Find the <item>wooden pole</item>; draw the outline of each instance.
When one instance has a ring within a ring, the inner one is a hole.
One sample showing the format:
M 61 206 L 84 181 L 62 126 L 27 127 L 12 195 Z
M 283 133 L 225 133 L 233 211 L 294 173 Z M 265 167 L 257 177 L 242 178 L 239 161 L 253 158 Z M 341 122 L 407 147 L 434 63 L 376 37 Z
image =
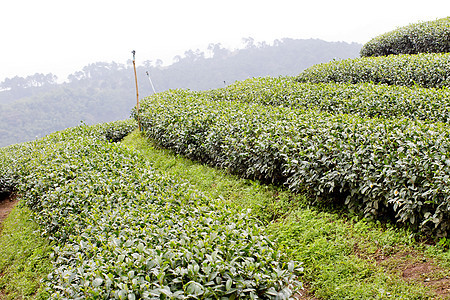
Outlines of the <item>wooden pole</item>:
M 135 59 L 135 50 L 132 51 L 133 57 L 133 63 L 135 79 L 136 88 L 137 102 L 136 111 L 137 109 L 137 118 L 139 129 L 139 131 L 142 131 L 139 114 L 139 99 L 138 86 L 136 70 Z

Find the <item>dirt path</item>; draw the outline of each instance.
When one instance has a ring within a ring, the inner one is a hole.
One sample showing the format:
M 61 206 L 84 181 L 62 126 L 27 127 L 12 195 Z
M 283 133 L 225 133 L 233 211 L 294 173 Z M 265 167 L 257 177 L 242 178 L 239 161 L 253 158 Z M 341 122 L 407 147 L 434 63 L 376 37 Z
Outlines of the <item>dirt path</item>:
M 3 221 L 5 220 L 18 201 L 16 197 L 14 196 L 12 196 L 5 199 L 0 202 L 0 229 L 1 229 Z

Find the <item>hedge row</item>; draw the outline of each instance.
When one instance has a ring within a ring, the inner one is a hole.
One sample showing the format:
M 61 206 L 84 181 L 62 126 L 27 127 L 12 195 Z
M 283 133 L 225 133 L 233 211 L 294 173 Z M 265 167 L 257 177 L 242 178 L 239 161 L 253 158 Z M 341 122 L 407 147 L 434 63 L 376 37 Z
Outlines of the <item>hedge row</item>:
M 385 57 L 367 57 L 334 61 L 327 63 L 315 65 L 307 69 L 298 75 L 297 80 L 301 82 L 321 83 L 336 82 L 357 83 L 372 82 L 378 84 L 382 84 L 408 86 L 412 86 L 416 85 L 427 88 L 435 88 L 448 87 L 450 84 L 450 53 L 438 54 L 430 54 L 404 55 L 392 55 Z
M 176 90 L 152 96 L 142 103 L 140 117 L 147 135 L 165 147 L 170 148 L 191 158 L 222 168 L 249 178 L 285 184 L 294 191 L 307 190 L 316 196 L 317 201 L 330 201 L 341 198 L 350 208 L 370 216 L 380 217 L 393 216 L 398 222 L 410 224 L 420 230 L 438 235 L 446 235 L 449 229 L 450 189 L 448 182 L 450 174 L 450 132 L 448 127 L 403 119 L 397 120 L 366 119 L 349 115 L 333 115 L 311 111 L 227 101 L 211 101 L 205 97 L 205 93 Z
M 203 96 L 213 100 L 226 100 L 277 106 L 283 106 L 295 108 L 314 109 L 335 114 L 339 113 L 356 114 L 365 117 L 399 118 L 404 117 L 414 120 L 422 120 L 432 122 L 439 122 L 450 123 L 450 89 L 446 88 L 438 89 L 431 89 L 416 87 L 410 87 L 379 85 L 367 83 L 356 84 L 340 83 L 299 83 L 289 77 L 281 78 L 265 77 L 267 78 L 254 78 L 239 82 L 224 88 L 213 90 Z
M 99 124 L 93 127 L 91 135 L 93 135 L 100 139 L 106 140 L 111 142 L 115 142 L 119 141 L 137 127 L 137 122 L 132 119 L 126 120 Z M 0 201 L 8 197 L 12 194 L 16 192 L 16 188 L 18 175 L 13 173 L 13 168 L 8 167 L 8 163 L 1 160 L 8 158 L 4 155 L 0 157 Z M 9 147 L 11 153 L 15 153 L 16 149 L 20 149 L 27 148 L 26 146 L 18 145 L 14 145 Z
M 128 119 L 128 120 L 112 122 L 110 123 L 103 123 L 96 126 L 99 131 L 99 136 L 107 141 L 112 142 L 118 142 L 120 141 L 135 129 L 136 129 L 138 125 L 136 121 L 132 119 Z
M 416 23 L 396 29 L 378 36 L 371 40 L 363 46 L 360 52 L 361 56 L 365 57 L 372 56 L 382 56 L 404 54 L 431 53 L 441 53 L 450 52 L 450 17 L 448 17 L 432 21 Z
M 200 194 L 185 183 L 168 178 L 157 172 L 137 153 L 121 145 L 104 141 L 105 126 L 82 126 L 53 134 L 34 142 L 0 149 L 0 159 L 4 164 L 0 170 L 15 174 L 17 186 L 23 202 L 35 212 L 35 217 L 49 236 L 60 243 L 55 249 L 54 271 L 44 280 L 52 299 L 216 299 L 222 298 L 269 299 L 286 299 L 292 295 L 298 264 L 285 262 L 255 221 L 245 212 L 237 212 L 219 200 L 212 199 Z

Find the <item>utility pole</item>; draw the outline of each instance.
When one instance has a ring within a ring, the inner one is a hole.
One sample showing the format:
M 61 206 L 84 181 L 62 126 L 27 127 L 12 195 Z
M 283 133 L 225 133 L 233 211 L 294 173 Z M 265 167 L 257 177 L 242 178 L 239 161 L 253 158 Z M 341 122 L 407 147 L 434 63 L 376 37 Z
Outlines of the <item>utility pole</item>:
M 137 111 L 137 120 L 139 128 L 139 131 L 142 131 L 139 114 L 139 99 L 138 86 L 136 70 L 135 59 L 135 50 L 132 51 L 133 57 L 133 61 L 134 71 L 136 87 L 137 103 L 136 109 Z

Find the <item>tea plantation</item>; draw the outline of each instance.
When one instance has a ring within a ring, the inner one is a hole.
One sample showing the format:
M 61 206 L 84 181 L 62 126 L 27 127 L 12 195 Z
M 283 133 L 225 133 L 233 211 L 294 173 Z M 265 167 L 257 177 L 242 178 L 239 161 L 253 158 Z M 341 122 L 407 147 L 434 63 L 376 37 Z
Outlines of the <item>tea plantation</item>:
M 147 136 L 164 146 L 188 157 L 229 171 L 247 178 L 283 185 L 295 192 L 307 190 L 317 202 L 342 202 L 352 210 L 360 212 L 369 217 L 394 220 L 405 225 L 439 237 L 447 236 L 449 228 L 450 196 L 448 181 L 450 174 L 450 142 L 449 127 L 444 120 L 447 116 L 445 106 L 449 99 L 447 89 L 433 89 L 377 86 L 372 84 L 344 85 L 334 84 L 299 84 L 290 78 L 250 80 L 225 89 L 206 92 L 195 92 L 180 90 L 162 93 L 149 98 L 142 104 L 140 118 Z M 251 93 L 241 89 L 247 85 L 251 87 Z M 364 101 L 367 95 L 373 95 L 372 100 Z M 253 88 L 259 85 L 261 89 Z
M 444 257 L 448 251 L 450 227 L 450 72 L 449 53 L 434 53 L 438 47 L 416 47 L 408 53 L 402 42 L 391 42 L 388 47 L 398 47 L 397 55 L 381 56 L 387 37 L 379 37 L 369 43 L 362 58 L 313 66 L 295 77 L 255 78 L 235 83 L 227 87 L 208 91 L 171 90 L 143 99 L 139 110 L 133 108 L 131 120 L 71 128 L 32 142 L 0 148 L 0 195 L 19 195 L 21 208 L 27 209 L 52 248 L 45 260 L 52 262 L 48 272 L 42 270 L 40 288 L 27 296 L 48 299 L 287 299 L 299 296 L 306 278 L 313 294 L 326 299 L 431 299 L 438 292 L 415 287 L 397 277 L 379 275 L 379 266 L 370 265 L 360 257 L 394 249 L 399 240 L 406 245 L 414 238 L 441 243 Z M 198 187 L 186 178 L 165 172 L 149 162 L 142 152 L 119 142 L 133 131 L 162 148 L 170 149 L 174 154 L 249 180 L 262 189 L 275 189 L 277 195 L 276 212 L 268 218 L 268 203 L 240 205 Z M 357 250 L 362 239 L 360 235 L 353 240 L 353 226 L 368 231 L 363 223 L 326 216 L 331 222 L 318 219 L 324 212 L 310 211 L 314 208 L 332 207 L 342 213 L 379 222 L 388 233 L 390 226 L 408 233 L 399 238 L 393 236 L 381 247 L 378 235 L 374 252 L 358 250 L 359 257 L 341 256 Z M 390 40 L 399 39 L 400 32 L 417 36 L 411 43 L 424 40 L 438 45 L 448 33 L 448 19 L 411 26 L 388 35 Z M 12 262 L 0 257 L 0 274 Z M 302 203 L 295 203 L 296 195 L 304 195 Z M 289 193 L 286 202 L 279 200 L 283 193 Z M 142 133 L 136 132 L 137 121 L 141 123 Z M 9 284 L 0 281 L 0 289 Z M 346 276 L 355 280 L 345 282 Z
M 247 211 L 237 211 L 216 199 L 211 199 L 195 190 L 185 183 L 169 178 L 152 169 L 138 154 L 121 145 L 107 142 L 102 136 L 110 136 L 112 128 L 121 128 L 117 122 L 93 127 L 82 126 L 54 134 L 35 142 L 2 149 L 2 176 L 10 179 L 25 205 L 35 212 L 35 219 L 49 237 L 58 243 L 53 252 L 56 257 L 52 271 L 45 280 L 50 298 L 65 299 L 88 298 L 144 299 L 233 298 L 288 298 L 299 285 L 294 277 L 300 265 L 283 259 L 281 253 L 277 252 L 256 221 L 250 218 Z M 135 124 L 125 121 L 125 129 L 135 128 Z

